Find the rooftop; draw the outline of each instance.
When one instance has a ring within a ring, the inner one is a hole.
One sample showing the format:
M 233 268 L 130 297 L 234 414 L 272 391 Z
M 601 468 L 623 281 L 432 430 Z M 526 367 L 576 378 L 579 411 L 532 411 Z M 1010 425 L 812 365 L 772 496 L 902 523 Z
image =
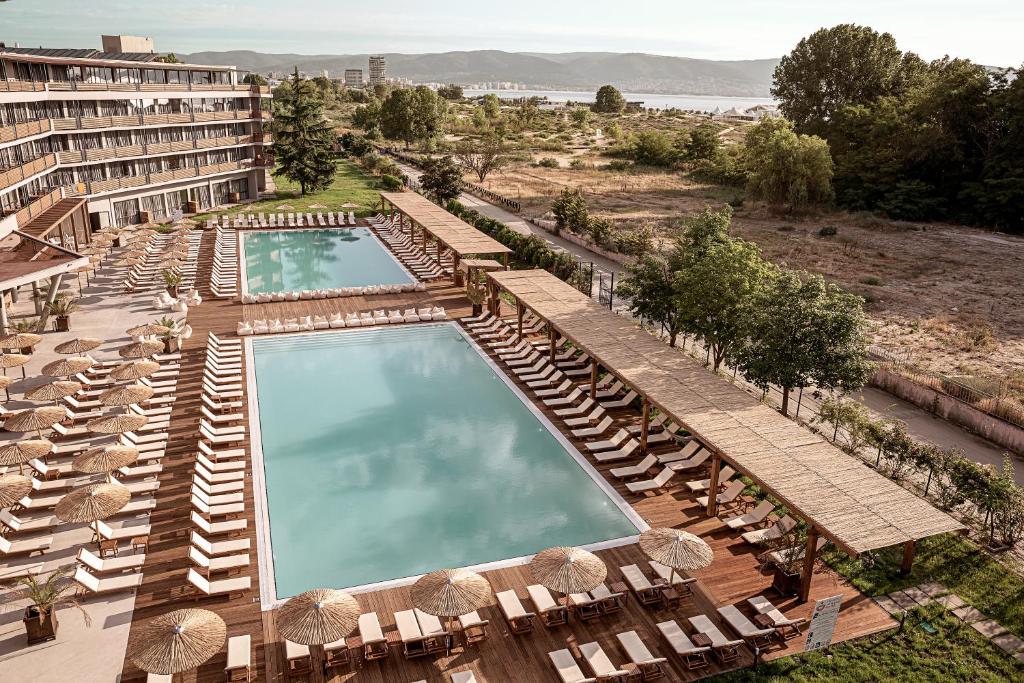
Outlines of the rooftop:
M 423 228 L 449 248 L 461 256 L 477 254 L 502 254 L 513 251 L 419 194 L 412 192 L 381 193 L 382 199 Z

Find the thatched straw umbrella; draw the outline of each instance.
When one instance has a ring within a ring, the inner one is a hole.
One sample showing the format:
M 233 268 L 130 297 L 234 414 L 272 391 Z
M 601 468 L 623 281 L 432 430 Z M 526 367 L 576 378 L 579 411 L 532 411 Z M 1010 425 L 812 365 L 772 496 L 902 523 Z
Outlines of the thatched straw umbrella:
M 135 342 L 121 347 L 117 351 L 122 358 L 136 359 L 141 358 L 146 358 L 160 352 L 165 348 L 163 342 L 149 341 Z
M 97 483 L 77 488 L 65 495 L 56 505 L 55 513 L 58 518 L 68 523 L 86 523 L 94 526 L 97 521 L 106 519 L 115 514 L 129 502 L 131 495 L 127 487 L 117 483 Z M 93 526 L 97 543 L 99 539 L 98 530 Z
M 154 395 L 154 390 L 150 387 L 135 383 L 136 384 L 120 385 L 106 390 L 100 394 L 99 399 L 100 403 L 105 406 L 120 406 L 140 403 L 149 399 Z
M 0 349 L 18 350 L 29 349 L 39 344 L 43 339 L 41 335 L 27 332 L 19 332 L 5 335 L 0 338 Z
M 109 482 L 113 471 L 131 464 L 137 461 L 139 453 L 138 449 L 134 447 L 120 444 L 113 444 L 105 446 L 94 447 L 75 457 L 72 464 L 73 468 L 77 471 L 89 474 L 100 473 L 106 474 Z
M 36 431 L 38 436 L 42 439 L 42 430 L 47 429 L 60 422 L 68 415 L 64 407 L 52 406 L 44 406 L 24 410 L 16 413 L 5 421 L 4 427 L 7 431 L 18 432 Z
M 81 383 L 67 380 L 59 380 L 53 382 L 35 387 L 24 393 L 25 397 L 30 400 L 37 401 L 54 401 L 55 403 L 62 398 L 73 395 L 82 389 Z
M 451 621 L 455 618 L 481 608 L 491 603 L 492 588 L 487 580 L 475 572 L 465 569 L 443 569 L 421 576 L 411 588 L 411 595 L 414 606 L 426 613 L 439 617 L 447 617 Z M 448 631 L 452 633 L 452 626 L 450 622 Z
M 149 422 L 148 417 L 131 413 L 121 413 L 93 419 L 86 423 L 87 428 L 94 433 L 105 434 L 121 434 L 125 432 L 137 430 Z
M 182 260 L 175 258 L 168 258 L 161 261 L 157 266 L 163 269 L 175 269 L 180 268 L 185 264 Z
M 356 627 L 361 611 L 358 601 L 346 592 L 334 589 L 317 588 L 307 591 L 291 598 L 279 609 L 275 621 L 278 632 L 285 638 L 299 644 L 319 646 L 347 637 Z
M 0 375 L 0 389 L 4 390 L 8 401 L 10 400 L 9 387 L 14 381 L 14 379 L 5 375 Z
M 97 348 L 102 345 L 102 341 L 95 338 L 82 337 L 74 339 L 58 344 L 54 349 L 56 353 L 66 355 L 81 355 Z
M 0 508 L 8 507 L 18 502 L 32 491 L 32 482 L 30 478 L 25 476 L 12 474 L 0 476 Z
M 94 363 L 93 359 L 85 356 L 75 356 L 53 361 L 43 366 L 42 371 L 43 374 L 54 377 L 65 377 L 70 378 L 76 374 L 88 370 Z
M 171 328 L 154 323 L 145 323 L 147 324 L 140 325 L 130 328 L 125 332 L 132 337 L 139 336 L 153 336 L 166 334 L 171 331 Z
M 15 353 L 6 353 L 0 352 L 0 368 L 6 376 L 6 369 L 16 367 L 22 367 L 22 378 L 27 377 L 23 366 L 31 360 L 31 356 Z
M 675 571 L 691 571 L 709 566 L 713 559 L 713 551 L 704 540 L 688 532 L 672 528 L 651 528 L 640 535 L 639 544 L 642 551 L 652 560 L 670 568 L 669 588 L 674 582 Z
M 118 266 L 123 266 L 125 267 L 138 265 L 144 262 L 144 259 L 140 256 L 123 256 L 114 262 L 113 265 Z
M 540 552 L 529 563 L 530 572 L 536 581 L 551 590 L 564 595 L 575 593 L 589 592 L 605 581 L 607 574 L 607 568 L 604 562 L 595 555 L 583 549 L 575 547 L 553 547 Z
M 127 647 L 127 656 L 136 666 L 148 673 L 169 675 L 197 668 L 216 654 L 223 646 L 226 640 L 227 629 L 223 619 L 209 610 L 189 608 L 174 611 L 155 618 L 140 628 L 133 631 Z
M 0 466 L 8 466 L 19 465 L 19 471 L 23 473 L 23 465 L 33 459 L 46 457 L 53 449 L 53 444 L 45 439 L 29 439 L 0 445 Z
M 110 376 L 113 380 L 120 381 L 129 381 L 141 379 L 149 376 L 159 371 L 160 367 L 155 361 L 145 360 L 138 360 L 119 365 L 111 371 Z

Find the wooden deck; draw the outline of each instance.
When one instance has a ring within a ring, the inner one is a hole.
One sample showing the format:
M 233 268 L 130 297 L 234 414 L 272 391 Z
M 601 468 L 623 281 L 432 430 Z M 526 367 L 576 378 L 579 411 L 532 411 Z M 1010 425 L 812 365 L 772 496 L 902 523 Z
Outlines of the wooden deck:
M 489 640 L 478 645 L 456 648 L 450 656 L 404 660 L 397 646 L 386 661 L 356 663 L 351 670 L 333 671 L 325 680 L 316 661 L 308 680 L 393 682 L 448 681 L 447 673 L 472 669 L 481 681 L 557 681 L 547 652 L 597 640 L 617 666 L 627 661 L 614 635 L 635 629 L 654 654 L 669 658 L 666 681 L 690 681 L 725 670 L 718 664 L 692 673 L 668 650 L 655 625 L 672 618 L 690 632 L 685 617 L 704 612 L 718 621 L 714 606 L 737 604 L 749 615 L 744 599 L 763 593 L 771 583 L 771 575 L 759 572 L 755 552 L 715 520 L 706 519 L 692 497 L 678 490 L 642 497 L 631 495 L 617 482 L 617 489 L 652 526 L 676 526 L 701 535 L 716 552 L 713 564 L 695 575 L 700 579 L 697 594 L 673 611 L 644 608 L 631 597 L 624 611 L 613 617 L 549 629 L 537 624 L 532 634 L 511 635 L 496 605 L 481 610 L 481 617 L 490 619 Z M 183 356 L 178 398 L 171 416 L 171 439 L 164 462 L 144 580 L 137 597 L 132 627 L 172 609 L 196 604 L 187 588 L 191 470 L 198 433 L 198 410 L 206 333 L 232 336 L 239 319 L 279 318 L 432 305 L 444 306 L 452 319 L 469 313 L 469 303 L 456 288 L 444 281 L 421 293 L 246 305 L 209 298 L 188 316 L 195 333 Z M 274 625 L 274 612 L 260 612 L 253 493 L 251 487 L 245 493 L 253 589 L 245 595 L 228 598 L 203 598 L 197 605 L 216 611 L 227 621 L 229 636 L 248 632 L 252 636 L 254 681 L 288 681 L 283 645 Z M 842 593 L 845 597 L 835 636 L 837 641 L 875 633 L 896 626 L 885 612 L 820 564 L 813 577 L 810 603 L 798 606 L 789 601 L 775 601 L 789 616 L 809 616 L 815 599 Z M 394 634 L 394 612 L 413 607 L 406 587 L 358 595 L 362 609 L 376 611 L 386 633 Z M 635 563 L 646 569 L 646 559 L 635 545 L 598 552 L 609 566 L 609 584 L 622 580 L 618 566 Z M 495 591 L 514 589 L 524 599 L 530 578 L 524 566 L 486 572 Z M 222 681 L 226 655 L 223 651 L 197 670 L 176 678 L 188 682 Z M 204 235 L 197 283 L 206 297 L 214 233 Z M 802 650 L 803 637 L 773 646 L 764 656 L 778 657 Z M 123 680 L 144 680 L 144 675 L 126 661 Z M 752 656 L 749 651 L 729 668 L 749 666 Z M 640 415 L 620 411 L 619 417 L 638 420 Z M 360 645 L 354 636 L 349 645 Z

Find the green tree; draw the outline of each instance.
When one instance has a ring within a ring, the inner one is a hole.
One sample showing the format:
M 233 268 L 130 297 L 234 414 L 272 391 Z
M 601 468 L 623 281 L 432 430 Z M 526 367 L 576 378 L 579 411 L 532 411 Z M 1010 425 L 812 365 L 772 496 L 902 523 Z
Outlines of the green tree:
M 713 159 L 720 146 L 717 128 L 714 123 L 704 122 L 689 131 L 689 133 L 681 151 L 682 156 L 689 161 L 696 161 Z
M 267 79 L 259 73 L 249 72 L 243 78 L 242 82 L 247 84 L 259 86 L 266 86 L 268 83 Z
M 437 96 L 436 92 L 425 86 L 419 86 L 414 89 L 402 88 L 393 90 L 381 105 L 379 126 L 386 138 L 404 141 L 407 150 L 413 142 L 437 136 L 443 129 L 447 108 L 444 99 Z
M 1014 232 L 1024 232 L 1024 156 L 1021 152 L 1024 148 L 1024 67 L 1003 75 L 999 78 L 991 98 L 993 117 L 987 138 L 987 151 L 979 177 L 967 186 L 967 195 L 975 201 L 979 218 L 997 228 Z
M 880 34 L 869 27 L 847 24 L 819 30 L 800 41 L 792 52 L 782 58 L 774 73 L 773 96 L 779 100 L 781 110 L 801 131 L 822 134 L 829 121 L 841 107 L 851 104 L 867 104 L 881 97 L 900 94 L 921 74 L 923 63 L 915 54 L 900 51 L 893 36 L 887 33 Z
M 659 131 L 643 131 L 637 135 L 631 150 L 631 156 L 638 165 L 665 167 L 671 166 L 677 160 L 677 152 L 667 135 Z
M 501 102 L 497 95 L 492 93 L 488 93 L 482 97 L 481 102 L 484 114 L 487 118 L 493 120 L 499 118 L 501 115 Z
M 450 84 L 448 85 L 439 87 L 437 91 L 438 95 L 446 100 L 453 101 L 458 101 L 463 99 L 464 93 L 462 86 L 455 84 Z
M 324 116 L 323 103 L 315 86 L 309 81 L 300 78 L 296 67 L 291 79 L 290 96 L 278 106 L 272 125 L 275 156 L 277 164 L 274 175 L 284 177 L 300 185 L 301 195 L 322 190 L 331 185 L 337 169 L 333 159 L 334 131 Z
M 626 265 L 625 274 L 616 288 L 617 295 L 629 301 L 630 312 L 635 316 L 662 326 L 669 339 L 670 346 L 676 347 L 678 335 L 684 331 L 683 313 L 685 309 L 684 295 L 677 283 L 676 273 L 686 266 L 686 248 L 678 241 L 669 248 L 662 248 L 658 253 L 648 254 Z
M 798 135 L 788 120 L 780 118 L 765 118 L 748 132 L 745 141 L 748 172 L 748 188 L 752 196 L 777 204 L 788 204 L 791 210 L 801 209 L 810 205 L 830 203 L 833 198 L 832 180 L 833 164 L 827 142 L 816 136 Z
M 370 98 L 368 102 L 355 108 L 352 115 L 352 124 L 366 131 L 374 127 L 379 127 L 381 119 L 381 102 L 374 98 Z
M 626 101 L 619 90 L 611 85 L 603 85 L 597 91 L 594 104 L 592 108 L 594 112 L 601 113 L 620 113 L 626 108 Z
M 556 219 L 556 226 L 559 230 L 566 229 L 576 233 L 583 234 L 589 232 L 590 217 L 585 199 L 579 189 L 564 188 L 558 198 L 553 202 L 551 210 Z
M 456 146 L 455 159 L 464 167 L 477 175 L 479 182 L 483 183 L 488 175 L 501 167 L 506 163 L 505 148 L 500 138 L 496 134 L 485 136 L 480 142 L 462 141 Z
M 177 57 L 175 53 L 172 52 L 165 55 L 159 56 L 154 59 L 155 62 L 178 64 L 183 62 Z
M 540 113 L 536 98 L 524 98 L 519 104 L 515 112 L 515 117 L 521 128 L 527 128 L 535 122 Z
M 462 182 L 462 171 L 449 155 L 437 158 L 428 159 L 423 162 L 423 169 L 419 179 L 420 185 L 424 192 L 442 206 L 455 199 L 460 195 Z
M 748 341 L 737 352 L 738 367 L 751 382 L 765 390 L 774 384 L 782 390 L 782 414 L 787 414 L 792 389 L 815 385 L 819 388 L 851 391 L 863 385 L 870 372 L 864 335 L 864 317 L 861 298 L 847 293 L 818 276 L 790 270 L 779 270 L 772 276 L 755 301 Z
M 583 130 L 586 129 L 590 119 L 590 110 L 584 107 L 573 107 L 570 111 L 570 118 L 577 127 Z

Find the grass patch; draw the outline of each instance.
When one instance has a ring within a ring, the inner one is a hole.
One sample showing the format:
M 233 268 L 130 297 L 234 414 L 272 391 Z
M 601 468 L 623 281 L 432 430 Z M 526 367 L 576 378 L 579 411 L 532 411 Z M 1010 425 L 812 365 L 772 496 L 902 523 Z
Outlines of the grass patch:
M 1024 579 L 989 556 L 970 540 L 949 533 L 919 541 L 911 575 L 905 578 L 898 577 L 898 572 L 902 557 L 902 548 L 890 549 L 875 554 L 872 561 L 852 559 L 840 552 L 832 550 L 824 554 L 825 560 L 856 587 L 867 595 L 876 596 L 932 581 L 941 583 L 968 603 L 1019 636 L 1024 634 Z
M 202 221 L 216 213 L 231 215 L 241 212 L 250 213 L 278 211 L 276 207 L 282 204 L 294 206 L 294 211 L 311 212 L 315 214 L 317 210 L 308 208 L 314 204 L 322 204 L 334 211 L 341 210 L 342 205 L 347 203 L 356 204 L 359 208 L 347 209 L 355 212 L 357 216 L 371 215 L 377 211 L 375 207 L 379 202 L 379 193 L 382 189 L 379 179 L 366 173 L 351 161 L 343 159 L 337 161 L 337 173 L 330 187 L 321 192 L 311 193 L 304 197 L 300 196 L 298 185 L 280 177 L 274 178 L 277 185 L 277 198 L 245 204 L 225 211 L 210 212 L 198 215 L 194 218 Z
M 936 606 L 909 611 L 903 632 L 891 631 L 864 639 L 834 645 L 828 654 L 817 652 L 787 657 L 763 664 L 755 670 L 748 669 L 718 676 L 708 680 L 727 682 L 823 681 L 844 682 L 881 681 L 1005 681 L 1017 679 L 1020 673 L 1017 663 L 966 625 Z M 919 625 L 923 619 L 937 629 L 937 633 L 929 634 Z

